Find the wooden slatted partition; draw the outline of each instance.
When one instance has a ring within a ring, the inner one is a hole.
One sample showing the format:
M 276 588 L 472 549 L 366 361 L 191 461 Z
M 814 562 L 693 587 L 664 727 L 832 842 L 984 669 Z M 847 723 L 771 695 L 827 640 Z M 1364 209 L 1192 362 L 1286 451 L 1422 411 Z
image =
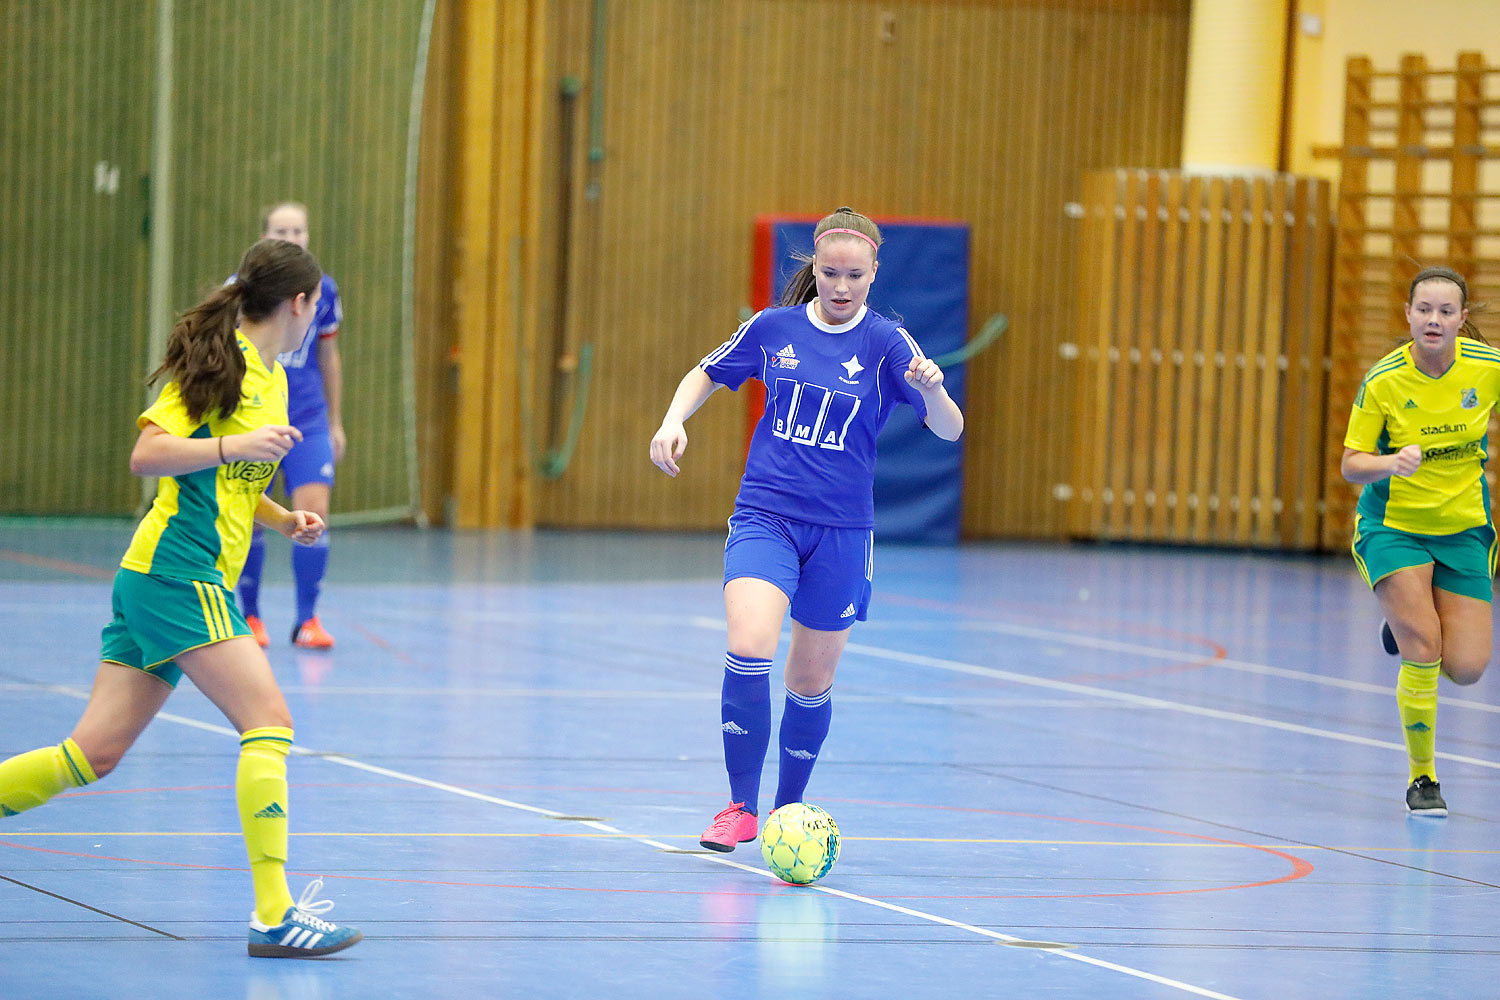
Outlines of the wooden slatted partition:
M 342 343 L 349 450 L 334 497 L 335 514 L 399 516 L 412 509 L 403 334 L 404 220 L 409 117 L 424 0 L 364 0 L 357 4 L 317 4 L 271 0 L 179 0 L 172 4 L 29 0 L 0 4 L 0 177 L 7 215 L 0 268 L 0 411 L 31 429 L 0 447 L 0 512 L 128 514 L 138 505 L 142 486 L 127 470 L 135 418 L 148 397 L 142 382 L 157 360 L 148 344 L 165 340 L 167 329 L 147 329 L 148 235 L 160 223 L 173 259 L 163 265 L 171 311 L 184 309 L 228 276 L 259 232 L 259 210 L 271 201 L 292 198 L 311 206 L 312 248 L 340 284 L 347 312 Z M 170 152 L 170 210 L 149 204 L 152 130 L 161 127 Z M 152 95 L 159 81 L 170 82 L 172 115 L 157 123 Z M 172 65 L 158 65 L 155 41 L 166 31 L 172 40 Z
M 1322 461 L 1318 432 L 1325 418 L 1324 353 L 1331 239 L 1330 194 L 1327 182 L 1311 178 L 1194 176 L 1165 171 L 1092 171 L 1085 176 L 1079 283 L 1081 344 L 1064 349 L 1081 363 L 1074 416 L 1073 477 L 1054 491 L 1067 504 L 1069 531 L 1076 536 L 1308 549 L 1317 547 Z
M 1424 266 L 1451 265 L 1468 278 L 1471 308 L 1493 302 L 1500 293 L 1500 66 L 1487 65 L 1480 52 L 1460 52 L 1453 68 L 1434 68 L 1423 55 L 1405 54 L 1396 68 L 1379 70 L 1364 56 L 1347 61 L 1343 145 L 1318 149 L 1318 155 L 1339 159 L 1338 232 L 1334 269 L 1330 354 L 1329 419 L 1325 434 L 1325 515 L 1322 537 L 1325 548 L 1347 548 L 1359 489 L 1344 482 L 1338 471 L 1350 405 L 1368 367 L 1407 337 L 1402 311 L 1411 278 Z M 1500 331 L 1491 315 L 1480 310 L 1473 317 L 1492 343 Z
M 148 171 L 150 124 L 150 67 L 140 56 L 151 51 L 151 6 L 144 4 L 81 4 L 64 0 L 0 3 L 0 188 L 5 208 L 0 268 L 0 513 L 120 514 L 132 510 L 139 493 L 126 465 L 144 376 L 145 178 Z
M 402 342 L 405 196 L 409 113 L 423 7 L 421 0 L 367 0 L 357 5 L 287 3 L 282 0 L 175 0 L 174 17 L 171 306 L 182 310 L 225 278 L 259 234 L 259 212 L 272 201 L 292 198 L 310 206 L 310 248 L 339 285 L 345 317 L 340 339 L 344 381 L 343 413 L 349 444 L 333 496 L 333 513 L 340 517 L 403 517 L 413 510 L 404 382 L 410 360 Z

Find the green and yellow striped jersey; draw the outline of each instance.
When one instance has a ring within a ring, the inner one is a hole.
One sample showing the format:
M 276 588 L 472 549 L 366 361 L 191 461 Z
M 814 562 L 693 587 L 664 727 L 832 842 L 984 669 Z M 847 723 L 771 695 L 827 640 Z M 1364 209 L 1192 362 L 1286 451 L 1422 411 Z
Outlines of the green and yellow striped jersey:
M 1500 351 L 1476 340 L 1459 337 L 1454 363 L 1438 378 L 1425 374 L 1413 363 L 1411 342 L 1388 353 L 1368 371 L 1357 393 L 1344 443 L 1348 449 L 1389 455 L 1412 443 L 1422 447 L 1422 464 L 1410 478 L 1395 476 L 1365 485 L 1358 504 L 1359 513 L 1392 528 L 1423 535 L 1452 534 L 1490 522 L 1490 498 L 1483 471 L 1487 458 L 1487 427 L 1491 411 L 1500 398 Z
M 139 525 L 120 565 L 128 569 L 180 580 L 216 583 L 232 589 L 241 573 L 251 538 L 254 512 L 279 463 L 260 461 L 236 461 L 181 475 L 160 478 L 154 504 Z M 236 330 L 236 337 L 247 364 L 238 408 L 226 419 L 215 409 L 196 422 L 189 418 L 177 384 L 168 381 L 154 403 L 136 419 L 139 428 L 153 422 L 172 435 L 191 438 L 216 437 L 247 432 L 268 424 L 288 424 L 287 382 L 282 366 L 276 361 L 268 371 L 255 347 Z

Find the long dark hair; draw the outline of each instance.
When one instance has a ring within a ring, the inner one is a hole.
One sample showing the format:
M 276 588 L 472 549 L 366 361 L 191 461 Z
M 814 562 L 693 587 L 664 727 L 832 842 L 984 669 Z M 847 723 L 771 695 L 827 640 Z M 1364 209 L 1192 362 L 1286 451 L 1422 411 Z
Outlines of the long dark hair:
M 878 257 L 878 248 L 883 241 L 878 225 L 863 215 L 844 205 L 819 221 L 814 230 L 814 248 L 822 235 L 829 230 L 843 229 L 862 234 L 874 244 Z M 805 304 L 816 297 L 816 284 L 813 269 L 813 256 L 800 253 L 794 255 L 802 264 L 785 286 L 780 302 L 781 307 Z
M 1443 280 L 1454 284 L 1459 288 L 1461 296 L 1461 307 L 1469 311 L 1471 317 L 1474 312 L 1485 312 L 1485 304 L 1479 302 L 1471 309 L 1468 303 L 1468 293 L 1466 281 L 1457 271 L 1446 267 L 1436 266 L 1422 269 L 1411 281 L 1407 301 L 1408 306 L 1414 301 L 1415 290 L 1418 285 L 1429 280 Z M 1458 334 L 1483 343 L 1488 343 L 1470 317 L 1466 317 Z
M 215 409 L 226 418 L 239 406 L 246 364 L 234 335 L 241 315 L 256 322 L 270 316 L 282 303 L 300 294 L 311 295 L 321 282 L 322 272 L 317 261 L 307 250 L 284 240 L 262 239 L 245 253 L 234 280 L 220 287 L 180 316 L 170 335 L 163 361 L 147 380 L 149 386 L 165 375 L 177 383 L 189 417 L 196 422 Z

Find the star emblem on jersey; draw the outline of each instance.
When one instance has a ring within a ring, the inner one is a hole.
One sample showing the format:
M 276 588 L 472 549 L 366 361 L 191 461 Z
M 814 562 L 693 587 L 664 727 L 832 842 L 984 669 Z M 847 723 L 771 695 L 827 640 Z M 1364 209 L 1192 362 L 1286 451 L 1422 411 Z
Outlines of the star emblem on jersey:
M 857 356 L 852 355 L 849 360 L 840 364 L 848 374 L 848 379 L 852 380 L 856 379 L 859 373 L 864 370 L 864 366 L 859 363 Z

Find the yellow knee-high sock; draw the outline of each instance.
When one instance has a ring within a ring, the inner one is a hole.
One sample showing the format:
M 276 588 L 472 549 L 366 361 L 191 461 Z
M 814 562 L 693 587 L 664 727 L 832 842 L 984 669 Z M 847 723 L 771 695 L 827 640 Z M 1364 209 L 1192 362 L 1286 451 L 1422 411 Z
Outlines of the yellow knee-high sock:
M 0 817 L 14 815 L 43 804 L 62 791 L 83 786 L 98 780 L 91 766 L 76 743 L 69 737 L 60 745 L 42 748 L 18 755 L 0 763 Z
M 1430 663 L 1420 663 L 1403 659 L 1398 676 L 1397 699 L 1409 760 L 1409 782 L 1424 774 L 1436 781 L 1434 754 L 1438 680 L 1441 666 L 1441 659 Z
M 286 761 L 293 739 L 293 730 L 283 727 L 261 727 L 243 732 L 236 778 L 236 798 L 254 886 L 257 919 L 268 925 L 278 925 L 293 902 L 285 877 L 288 838 Z

